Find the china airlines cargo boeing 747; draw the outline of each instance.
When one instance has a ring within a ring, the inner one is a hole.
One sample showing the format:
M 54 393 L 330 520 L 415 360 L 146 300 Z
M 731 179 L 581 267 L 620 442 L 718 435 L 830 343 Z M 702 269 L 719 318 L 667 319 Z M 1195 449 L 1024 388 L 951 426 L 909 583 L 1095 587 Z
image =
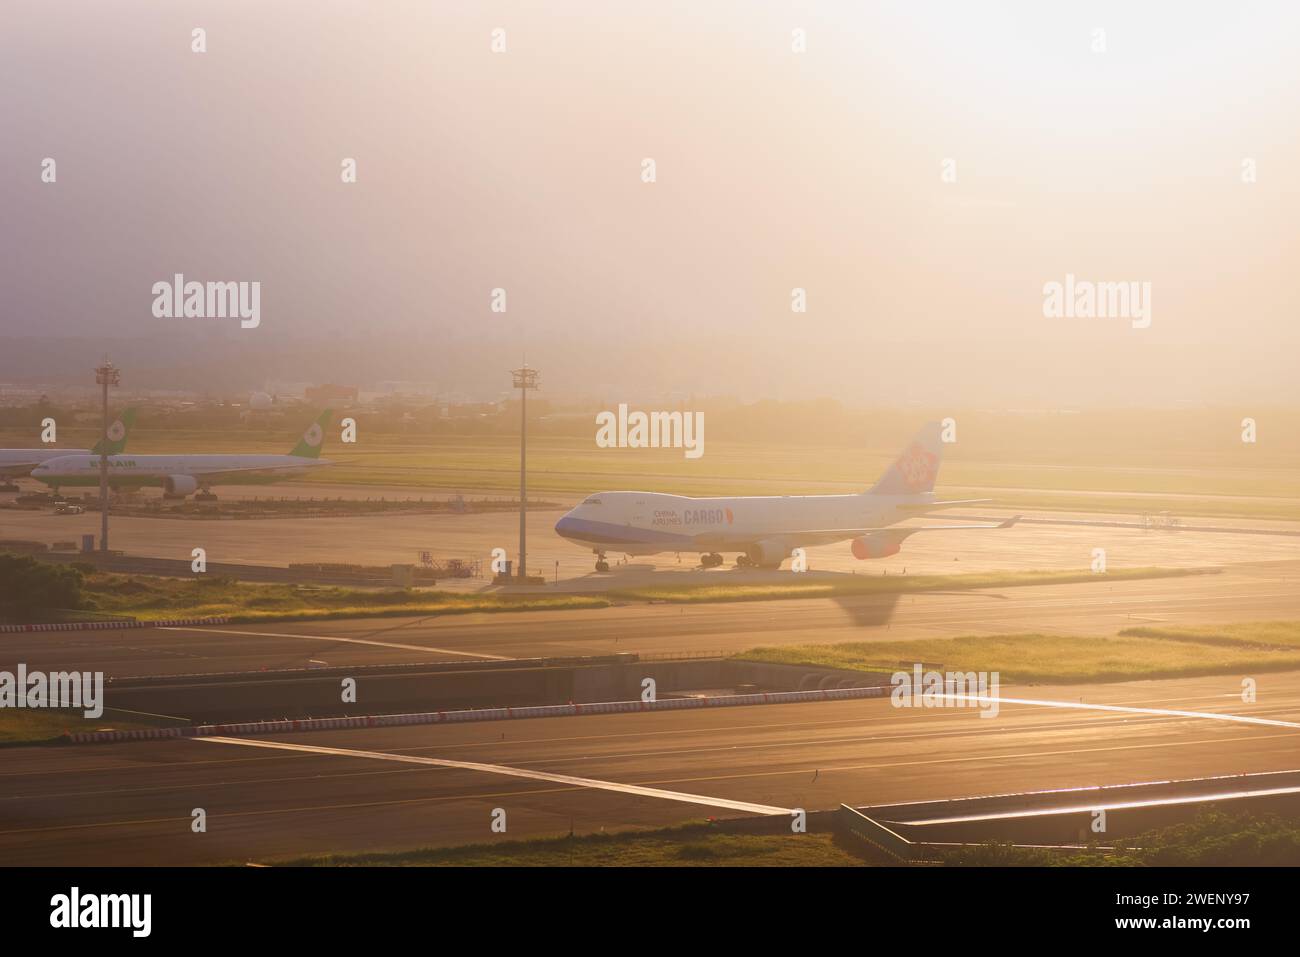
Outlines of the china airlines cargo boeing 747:
M 607 551 L 636 555 L 699 550 L 703 567 L 715 567 L 723 563 L 722 551 L 738 551 L 737 565 L 775 569 L 798 548 L 852 540 L 852 554 L 859 559 L 882 558 L 898 553 L 905 538 L 920 532 L 1006 528 L 1017 522 L 1018 516 L 1000 524 L 971 524 L 888 528 L 900 521 L 946 507 L 975 504 L 989 500 L 937 501 L 933 490 L 942 454 L 941 425 L 927 424 L 872 488 L 859 494 L 839 495 L 701 498 L 637 491 L 602 492 L 591 496 L 560 519 L 555 528 L 560 536 L 590 548 L 597 555 L 596 571 L 608 571 Z

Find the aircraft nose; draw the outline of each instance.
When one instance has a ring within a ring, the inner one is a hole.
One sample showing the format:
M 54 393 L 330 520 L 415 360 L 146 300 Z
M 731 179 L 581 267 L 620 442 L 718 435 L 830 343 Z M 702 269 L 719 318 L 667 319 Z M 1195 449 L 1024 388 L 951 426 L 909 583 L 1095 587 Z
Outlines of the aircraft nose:
M 555 530 L 561 537 L 570 538 L 577 523 L 571 511 L 560 518 L 555 525 Z

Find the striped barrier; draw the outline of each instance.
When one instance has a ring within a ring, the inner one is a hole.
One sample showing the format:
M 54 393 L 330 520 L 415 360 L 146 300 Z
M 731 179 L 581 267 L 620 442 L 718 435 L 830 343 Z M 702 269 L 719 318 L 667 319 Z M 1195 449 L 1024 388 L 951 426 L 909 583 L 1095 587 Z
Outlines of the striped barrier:
M 626 701 L 481 709 L 458 711 L 250 722 L 200 726 L 112 731 L 78 732 L 64 736 L 73 743 L 98 743 L 175 738 L 243 735 L 433 724 L 447 724 L 600 714 L 610 714 L 859 699 L 885 696 L 889 689 L 882 687 L 870 687 L 668 699 L 652 701 Z
M 855 808 L 841 804 L 833 819 L 837 827 L 845 830 L 884 853 L 898 863 L 911 864 L 915 859 L 919 847 L 878 821 L 866 815 Z
M 229 617 L 200 618 L 169 619 L 149 621 L 125 620 L 7 625 L 0 625 L 0 634 L 7 633 L 127 629 L 135 628 L 172 627 L 216 625 L 229 624 Z

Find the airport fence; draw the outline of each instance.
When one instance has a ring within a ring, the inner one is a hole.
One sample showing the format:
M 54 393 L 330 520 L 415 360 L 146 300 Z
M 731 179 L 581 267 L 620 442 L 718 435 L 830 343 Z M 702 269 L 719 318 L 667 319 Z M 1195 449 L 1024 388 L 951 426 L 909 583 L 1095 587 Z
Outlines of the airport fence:
M 0 625 L 0 634 L 15 633 L 61 631 L 100 630 L 136 628 L 177 627 L 220 625 L 229 624 L 229 617 L 208 617 L 206 618 L 186 618 L 155 620 L 119 619 L 57 623 L 44 623 Z
M 643 662 L 698 660 L 712 660 L 730 657 L 735 652 L 720 650 L 698 650 L 682 652 L 637 653 L 637 660 Z
M 288 733 L 302 731 L 336 730 L 432 724 L 448 724 L 603 714 L 635 713 L 860 699 L 885 696 L 888 688 L 870 687 L 673 698 L 648 701 L 624 701 L 496 708 L 384 715 L 278 720 L 181 727 L 75 732 L 64 736 L 73 743 L 99 743 L 176 738 Z

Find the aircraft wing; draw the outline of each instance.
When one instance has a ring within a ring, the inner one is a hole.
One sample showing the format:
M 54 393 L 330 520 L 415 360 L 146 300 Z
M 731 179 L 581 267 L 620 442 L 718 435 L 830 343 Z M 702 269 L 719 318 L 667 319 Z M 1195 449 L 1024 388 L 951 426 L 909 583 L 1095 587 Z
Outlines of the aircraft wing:
M 207 471 L 193 477 L 214 484 L 222 484 L 227 482 L 261 478 L 270 479 L 278 478 L 299 473 L 305 470 L 305 466 L 265 465 L 252 465 L 245 467 L 231 467 L 219 470 Z M 315 468 L 317 463 L 311 462 L 309 466 Z
M 913 534 L 921 532 L 985 529 L 1004 529 L 1015 525 L 1022 516 L 1017 515 L 1000 523 L 914 526 L 910 527 L 891 526 L 879 528 L 799 529 L 764 534 L 760 536 L 748 535 L 743 540 L 737 536 L 726 534 L 707 534 L 696 536 L 696 545 L 701 548 L 721 550 L 752 545 L 756 538 L 776 540 L 811 546 L 834 543 L 870 534 L 883 534 L 897 537 L 901 541 Z
M 990 503 L 994 499 L 973 499 L 967 500 L 938 501 L 927 503 L 906 504 L 894 506 L 897 511 L 923 513 L 931 510 L 954 507 Z
M 778 533 L 768 537 L 826 537 L 836 540 L 881 532 L 914 534 L 920 532 L 961 530 L 968 529 L 1002 529 L 1011 527 L 1017 523 L 1022 516 L 1017 515 L 1000 523 L 945 525 L 934 525 L 905 527 L 893 526 L 873 528 L 821 529 L 800 530 Z
M 0 478 L 17 478 L 29 476 L 31 472 L 41 464 L 40 461 L 32 460 L 34 461 L 23 462 L 11 461 L 0 465 Z
M 972 524 L 944 525 L 920 526 L 900 529 L 896 530 L 905 530 L 911 533 L 927 531 L 974 529 L 1004 529 L 1016 525 L 1022 516 L 1016 515 L 1000 523 Z

